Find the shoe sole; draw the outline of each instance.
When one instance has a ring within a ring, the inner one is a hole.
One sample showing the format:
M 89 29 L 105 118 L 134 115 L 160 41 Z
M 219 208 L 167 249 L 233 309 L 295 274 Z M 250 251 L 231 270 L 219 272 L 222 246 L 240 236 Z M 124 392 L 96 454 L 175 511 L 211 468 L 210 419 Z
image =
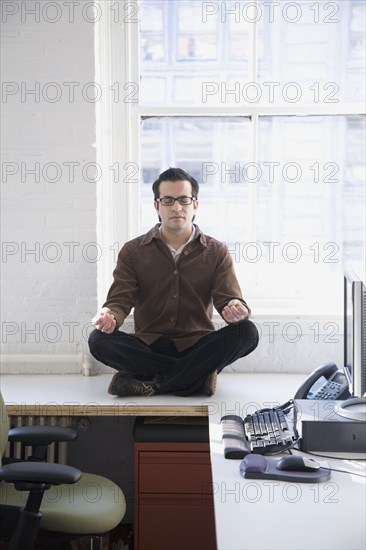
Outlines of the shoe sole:
M 217 371 L 214 371 L 210 376 L 210 384 L 209 384 L 211 395 L 214 395 L 217 385 Z

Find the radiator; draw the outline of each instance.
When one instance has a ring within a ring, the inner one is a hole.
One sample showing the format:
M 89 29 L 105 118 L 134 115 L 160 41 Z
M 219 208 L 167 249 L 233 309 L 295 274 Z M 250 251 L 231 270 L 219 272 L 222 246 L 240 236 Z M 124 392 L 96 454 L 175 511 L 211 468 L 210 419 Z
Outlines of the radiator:
M 10 428 L 25 426 L 43 425 L 50 426 L 54 426 L 71 427 L 72 423 L 72 417 L 46 416 L 12 416 L 10 419 Z M 47 462 L 63 464 L 67 464 L 67 442 L 62 442 L 58 443 L 49 444 L 46 458 Z M 32 453 L 32 448 L 24 445 L 18 442 L 8 442 L 5 454 L 5 457 L 10 457 L 22 460 L 26 460 Z

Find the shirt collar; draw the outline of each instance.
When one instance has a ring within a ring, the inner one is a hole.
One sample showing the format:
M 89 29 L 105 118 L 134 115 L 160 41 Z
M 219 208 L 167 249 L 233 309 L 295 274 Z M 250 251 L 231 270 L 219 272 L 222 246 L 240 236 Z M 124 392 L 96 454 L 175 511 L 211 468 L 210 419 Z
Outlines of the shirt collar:
M 160 231 L 161 223 L 158 223 L 152 228 L 144 235 L 140 244 L 142 246 L 151 243 L 153 239 L 161 239 Z M 207 247 L 206 237 L 205 236 L 197 225 L 193 223 L 194 231 L 193 240 L 199 237 L 200 241 L 203 246 Z

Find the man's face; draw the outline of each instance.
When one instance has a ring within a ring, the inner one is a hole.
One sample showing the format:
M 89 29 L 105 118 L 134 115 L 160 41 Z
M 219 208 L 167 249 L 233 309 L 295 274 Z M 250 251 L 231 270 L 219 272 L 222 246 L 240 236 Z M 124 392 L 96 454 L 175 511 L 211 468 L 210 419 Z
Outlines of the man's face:
M 193 217 L 196 213 L 198 206 L 198 201 L 196 200 L 188 205 L 180 205 L 176 200 L 172 206 L 165 206 L 160 203 L 155 201 L 154 204 L 156 210 L 161 219 L 162 227 L 167 229 L 181 231 L 191 227 Z M 164 181 L 159 184 L 159 198 L 166 197 L 172 197 L 176 198 L 185 196 L 186 197 L 192 197 L 192 188 L 190 182 L 186 180 L 179 181 Z

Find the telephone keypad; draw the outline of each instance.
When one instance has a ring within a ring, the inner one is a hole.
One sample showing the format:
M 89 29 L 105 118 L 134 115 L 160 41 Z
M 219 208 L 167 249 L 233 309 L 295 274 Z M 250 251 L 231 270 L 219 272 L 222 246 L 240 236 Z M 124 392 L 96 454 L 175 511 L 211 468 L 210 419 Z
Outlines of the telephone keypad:
M 336 398 L 340 395 L 343 386 L 341 384 L 334 382 L 328 382 L 321 387 L 313 397 L 313 399 L 324 399 L 322 400 L 331 399 L 338 399 Z

